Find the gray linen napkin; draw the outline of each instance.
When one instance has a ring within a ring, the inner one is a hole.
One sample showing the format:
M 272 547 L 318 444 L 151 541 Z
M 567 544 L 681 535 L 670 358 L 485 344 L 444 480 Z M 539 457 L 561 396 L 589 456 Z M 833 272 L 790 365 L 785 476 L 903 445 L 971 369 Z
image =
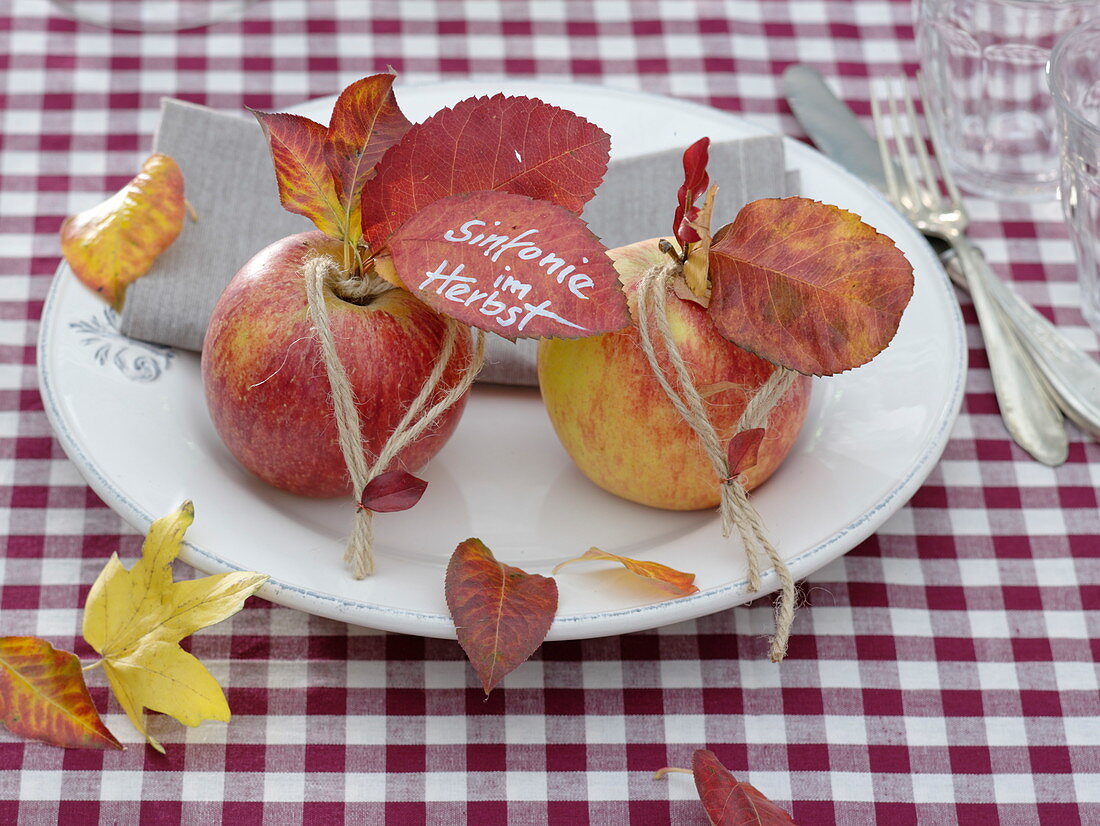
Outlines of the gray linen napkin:
M 313 228 L 308 220 L 281 209 L 270 156 L 261 131 L 254 120 L 175 100 L 165 100 L 153 148 L 174 158 L 183 172 L 188 200 L 196 208 L 198 222 L 187 221 L 177 241 L 158 259 L 149 273 L 128 288 L 120 325 L 121 332 L 131 337 L 190 350 L 200 350 L 210 316 L 223 289 L 239 268 L 260 249 L 287 235 Z M 605 179 L 583 216 L 608 248 L 669 233 L 675 194 L 682 181 L 681 150 L 670 150 L 612 162 Z M 730 221 L 742 205 L 757 198 L 789 195 L 797 192 L 797 175 L 786 171 L 781 138 L 776 135 L 712 143 L 709 170 L 712 181 L 721 184 L 715 207 L 714 227 Z M 488 336 L 486 365 L 478 381 L 526 385 L 538 384 L 535 369 L 536 341 L 523 339 L 514 344 L 497 336 Z

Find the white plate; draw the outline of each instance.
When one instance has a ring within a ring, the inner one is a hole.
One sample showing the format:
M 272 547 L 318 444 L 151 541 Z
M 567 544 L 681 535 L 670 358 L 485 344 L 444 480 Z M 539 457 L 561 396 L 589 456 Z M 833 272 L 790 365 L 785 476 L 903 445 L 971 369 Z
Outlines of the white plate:
M 343 539 L 353 517 L 349 502 L 302 499 L 271 489 L 239 468 L 217 437 L 206 412 L 196 354 L 157 348 L 119 336 L 105 307 L 62 266 L 46 301 L 39 340 L 39 379 L 48 415 L 67 454 L 102 498 L 140 532 L 187 497 L 195 501 L 196 518 L 181 558 L 204 572 L 255 569 L 273 577 L 261 595 L 277 603 L 356 624 L 425 636 L 454 637 L 443 596 L 444 567 L 458 541 L 477 535 L 504 561 L 539 574 L 595 545 L 609 552 L 662 561 L 697 574 L 701 593 L 669 602 L 622 570 L 597 565 L 575 566 L 559 574 L 560 606 L 549 639 L 569 639 L 618 634 L 690 619 L 746 602 L 745 559 L 736 540 L 724 540 L 713 512 L 673 513 L 637 506 L 600 491 L 577 471 L 557 441 L 536 391 L 477 387 L 456 434 L 423 474 L 431 483 L 417 508 L 377 518 L 377 575 L 363 581 L 352 581 L 342 565 Z M 917 490 L 940 456 L 961 402 L 965 364 L 963 325 L 946 277 L 927 244 L 878 194 L 800 142 L 787 141 L 788 162 L 800 171 L 803 194 L 851 209 L 898 242 L 916 269 L 916 291 L 894 343 L 869 365 L 837 377 L 815 381 L 813 402 L 802 435 L 780 472 L 752 498 L 796 578 L 808 576 L 870 535 Z M 681 146 L 703 134 L 722 139 L 761 133 L 761 128 L 719 111 L 689 103 L 593 86 L 459 82 L 400 89 L 401 104 L 414 121 L 467 96 L 497 92 L 532 95 L 574 110 L 609 131 L 616 158 Z M 300 111 L 326 121 L 332 99 L 305 105 Z M 778 586 L 770 571 L 764 587 Z

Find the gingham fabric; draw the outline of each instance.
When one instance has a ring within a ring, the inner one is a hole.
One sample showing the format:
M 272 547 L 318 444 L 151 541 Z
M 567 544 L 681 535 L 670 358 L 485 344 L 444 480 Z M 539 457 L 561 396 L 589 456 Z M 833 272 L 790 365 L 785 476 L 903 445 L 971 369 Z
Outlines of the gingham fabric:
M 130 747 L 124 752 L 66 751 L 0 733 L 0 823 L 461 824 L 706 824 L 689 777 L 650 778 L 656 767 L 689 764 L 693 749 L 710 746 L 733 772 L 791 810 L 799 824 L 1100 824 L 1100 513 L 1100 448 L 1073 429 L 1069 461 L 1054 471 L 1031 461 L 1008 440 L 997 411 L 972 309 L 963 299 L 971 350 L 967 397 L 943 460 L 917 495 L 870 540 L 809 578 L 788 659 L 777 667 L 763 656 L 772 609 L 764 602 L 656 631 L 598 640 L 548 644 L 486 701 L 456 644 L 347 627 L 253 599 L 239 615 L 192 638 L 191 648 L 225 685 L 234 720 L 189 730 L 162 716 L 150 720 L 168 755 L 143 748 L 96 671 L 88 678 L 107 723 Z M 355 2 L 267 0 L 251 7 L 244 20 L 172 35 L 110 32 L 69 22 L 44 0 L 10 0 L 0 5 L 0 499 L 3 545 L 0 634 L 35 634 L 90 657 L 79 635 L 82 599 L 111 551 L 133 560 L 140 539 L 91 492 L 52 438 L 35 382 L 37 320 L 59 255 L 56 233 L 62 217 L 97 201 L 130 178 L 149 146 L 162 95 L 228 109 L 277 108 L 336 91 L 352 79 L 393 66 L 412 82 L 479 74 L 597 82 L 700 100 L 793 135 L 801 134 L 780 95 L 779 75 L 792 61 L 814 64 L 864 117 L 870 77 L 916 71 L 911 7 L 907 0 L 577 1 Z M 973 198 L 974 231 L 994 266 L 1081 345 L 1095 353 L 1098 342 L 1079 314 L 1070 247 L 1055 205 L 1001 205 Z

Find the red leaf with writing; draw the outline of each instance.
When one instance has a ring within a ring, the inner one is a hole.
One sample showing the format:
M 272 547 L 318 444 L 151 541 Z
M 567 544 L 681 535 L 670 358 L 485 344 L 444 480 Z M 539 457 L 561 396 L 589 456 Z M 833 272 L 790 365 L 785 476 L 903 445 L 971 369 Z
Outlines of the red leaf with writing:
M 757 464 L 759 449 L 765 433 L 764 428 L 753 428 L 736 433 L 730 441 L 727 451 L 727 455 L 731 478 L 735 478 L 753 467 Z
M 458 545 L 448 565 L 445 586 L 445 597 L 456 628 L 458 640 L 482 682 L 486 696 L 509 673 L 528 659 L 541 644 L 549 630 L 557 609 L 558 591 L 553 579 L 525 572 L 497 561 L 490 550 L 478 539 L 471 538 Z
M 617 273 L 605 249 L 580 218 L 560 206 L 514 194 L 488 191 L 455 195 L 429 205 L 404 224 L 389 242 L 397 272 L 409 290 L 434 309 L 469 324 L 514 340 L 520 337 L 576 338 L 624 328 L 630 321 Z
M 680 571 L 656 562 L 636 560 L 631 558 L 605 552 L 597 548 L 591 548 L 581 556 L 558 564 L 553 570 L 553 574 L 557 574 L 562 567 L 580 561 L 606 561 L 617 562 L 632 573 L 645 578 L 667 593 L 677 596 L 689 595 L 700 591 L 694 584 L 695 574 Z
M 796 823 L 786 811 L 769 800 L 750 784 L 738 781 L 721 763 L 711 750 L 699 749 L 694 752 L 692 767 L 696 786 L 708 816 L 714 826 L 791 826 Z
M 353 83 L 344 89 L 334 107 L 324 146 L 324 159 L 335 181 L 336 191 L 343 206 L 347 227 L 353 242 L 361 235 L 360 201 L 362 187 L 373 174 L 376 165 L 386 151 L 400 140 L 411 125 L 398 106 L 392 90 L 395 75 L 386 73 L 369 76 Z
M 381 513 L 402 511 L 411 508 L 419 502 L 428 484 L 425 480 L 416 477 L 401 469 L 397 469 L 380 474 L 366 484 L 360 498 L 360 505 L 365 509 Z
M 47 641 L 34 637 L 0 637 L 0 719 L 13 733 L 63 747 L 107 749 L 124 748 L 104 725 L 93 704 L 85 683 L 79 660 L 70 652 L 56 650 Z
M 708 189 L 710 180 L 707 172 L 710 138 L 705 136 L 687 148 L 683 155 L 683 163 L 685 179 L 678 192 L 678 205 L 674 216 L 673 231 L 676 238 L 683 244 L 699 242 L 700 238 L 699 232 L 690 224 L 698 218 L 699 208 L 694 206 L 698 197 Z
M 287 211 L 307 217 L 324 233 L 338 239 L 344 239 L 346 217 L 337 192 L 334 179 L 325 160 L 325 149 L 328 130 L 322 125 L 302 116 L 279 113 L 266 113 L 252 110 L 267 138 L 272 156 L 282 205 Z
M 860 366 L 882 351 L 891 342 L 914 288 L 912 267 L 891 240 L 849 212 L 805 198 L 762 199 L 744 206 L 734 222 L 715 235 L 710 250 L 711 299 L 708 311 L 722 336 L 772 362 L 808 375 L 830 375 Z
M 363 236 L 376 253 L 403 223 L 431 203 L 458 193 L 492 190 L 513 193 L 556 204 L 579 214 L 605 175 L 610 144 L 609 135 L 580 116 L 533 98 L 497 96 L 466 99 L 412 127 L 397 145 L 388 152 L 378 166 L 376 176 L 364 187 L 362 199 Z

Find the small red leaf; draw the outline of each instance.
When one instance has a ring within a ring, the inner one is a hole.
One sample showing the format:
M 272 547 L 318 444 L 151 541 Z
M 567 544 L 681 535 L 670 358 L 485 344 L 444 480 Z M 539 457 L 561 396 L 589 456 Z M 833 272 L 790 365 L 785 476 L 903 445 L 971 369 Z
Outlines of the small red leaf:
M 735 478 L 756 465 L 760 446 L 765 434 L 764 428 L 753 428 L 736 433 L 730 441 L 727 451 L 730 478 Z
M 13 733 L 59 746 L 103 749 L 123 747 L 105 726 L 97 713 L 86 686 L 79 661 L 73 653 L 54 649 L 47 641 L 34 637 L 0 637 L 0 719 Z
M 611 139 L 605 132 L 573 113 L 532 98 L 499 96 L 466 99 L 412 127 L 378 165 L 377 174 L 364 188 L 362 198 L 363 236 L 376 253 L 402 224 L 431 203 L 458 193 L 492 190 L 508 192 L 550 202 L 579 214 L 605 175 Z
M 711 750 L 699 749 L 694 752 L 692 767 L 696 786 L 708 816 L 714 826 L 794 826 L 795 822 L 785 810 L 773 803 L 750 784 L 738 781 L 721 763 Z
M 580 218 L 562 207 L 514 194 L 486 191 L 452 196 L 431 204 L 405 223 L 389 242 L 396 269 L 407 288 L 435 310 L 469 324 L 513 340 L 520 337 L 576 338 L 621 329 L 630 322 L 626 302 L 616 270 L 602 245 Z
M 360 505 L 367 510 L 381 513 L 396 512 L 409 509 L 419 502 L 429 483 L 401 469 L 395 469 L 381 474 L 373 479 L 364 487 L 360 500 Z
M 341 93 L 334 107 L 324 146 L 324 158 L 335 182 L 337 193 L 344 208 L 349 232 L 357 239 L 361 233 L 360 200 L 362 187 L 373 174 L 375 167 L 385 152 L 400 140 L 411 125 L 398 106 L 392 90 L 395 75 L 386 73 L 373 75 L 352 83 Z
M 344 236 L 344 211 L 338 196 L 334 179 L 325 161 L 326 127 L 307 118 L 298 115 L 253 111 L 267 138 L 273 160 L 282 205 L 288 211 L 308 217 L 322 232 L 341 240 Z
M 709 158 L 709 137 L 704 137 L 694 143 L 686 149 L 683 155 L 683 164 L 685 179 L 678 192 L 678 205 L 674 216 L 673 229 L 674 235 L 682 244 L 699 242 L 700 238 L 698 231 L 691 225 L 698 217 L 699 208 L 694 206 L 696 201 L 709 187 L 709 176 L 706 171 Z
M 734 221 L 714 236 L 709 257 L 712 292 L 708 311 L 719 332 L 730 341 L 770 361 L 805 374 L 831 375 L 865 364 L 891 342 L 914 289 L 912 267 L 891 240 L 847 211 L 805 198 L 761 199 L 745 206 Z
M 497 561 L 490 550 L 478 539 L 472 538 L 460 543 L 451 558 L 446 574 L 445 597 L 456 628 L 458 640 L 480 678 L 486 695 L 509 673 L 528 659 L 541 644 L 549 630 L 557 609 L 558 591 L 553 579 L 525 572 Z
M 591 548 L 581 556 L 561 563 L 554 568 L 552 573 L 556 576 L 562 567 L 580 561 L 606 561 L 617 562 L 634 574 L 645 578 L 667 593 L 677 596 L 684 596 L 698 592 L 699 588 L 694 585 L 695 574 L 683 572 L 659 563 L 648 561 L 642 561 L 602 551 L 597 548 Z

